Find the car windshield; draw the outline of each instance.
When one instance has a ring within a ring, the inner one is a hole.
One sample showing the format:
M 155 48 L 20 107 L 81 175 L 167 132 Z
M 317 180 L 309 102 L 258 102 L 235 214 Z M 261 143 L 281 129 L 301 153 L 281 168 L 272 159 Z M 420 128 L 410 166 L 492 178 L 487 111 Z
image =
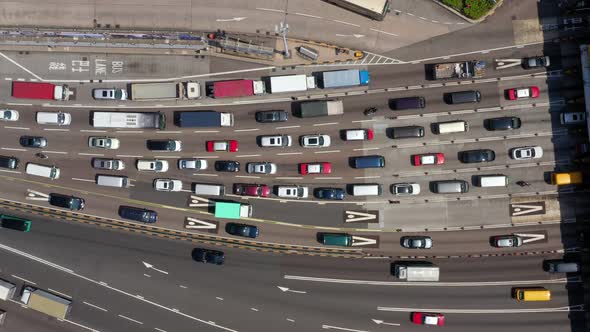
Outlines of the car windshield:
M 115 98 L 117 99 L 121 99 L 123 94 L 122 91 L 123 90 L 115 90 Z
M 151 164 L 151 168 L 155 170 L 162 170 L 162 164 L 159 162 L 154 162 L 152 163 Z

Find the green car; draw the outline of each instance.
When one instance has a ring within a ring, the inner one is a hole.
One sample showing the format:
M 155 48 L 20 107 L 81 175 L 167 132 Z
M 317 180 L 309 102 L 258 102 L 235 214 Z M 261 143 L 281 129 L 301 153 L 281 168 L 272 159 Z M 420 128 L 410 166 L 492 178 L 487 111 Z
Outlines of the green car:
M 3 228 L 7 228 L 24 232 L 29 232 L 31 227 L 31 221 L 29 220 L 13 216 L 0 214 L 0 226 Z
M 352 246 L 352 235 L 344 233 L 323 233 L 322 235 L 321 233 L 322 243 L 325 245 L 339 246 L 343 246 L 347 247 Z

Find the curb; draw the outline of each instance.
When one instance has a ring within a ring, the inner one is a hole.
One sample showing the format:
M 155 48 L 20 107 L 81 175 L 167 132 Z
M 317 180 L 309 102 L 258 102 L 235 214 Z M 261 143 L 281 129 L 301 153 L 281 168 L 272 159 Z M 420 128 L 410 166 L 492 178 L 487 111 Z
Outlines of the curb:
M 498 0 L 496 4 L 489 10 L 487 14 L 478 19 L 474 20 L 469 18 L 450 6 L 446 5 L 440 0 L 431 0 L 435 3 L 452 13 L 466 21 L 472 24 L 475 24 L 483 22 L 486 18 L 494 14 L 497 8 L 501 6 L 503 4 L 504 0 Z

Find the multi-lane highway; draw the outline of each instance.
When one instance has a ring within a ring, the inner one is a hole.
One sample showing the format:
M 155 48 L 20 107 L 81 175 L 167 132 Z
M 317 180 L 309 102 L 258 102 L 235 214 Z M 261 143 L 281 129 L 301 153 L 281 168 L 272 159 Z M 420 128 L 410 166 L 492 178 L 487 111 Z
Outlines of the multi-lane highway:
M 1 278 L 21 286 L 36 286 L 72 300 L 72 309 L 65 320 L 54 320 L 19 305 L 17 296 L 0 306 L 7 313 L 6 329 L 125 331 L 363 331 L 425 330 L 409 320 L 412 312 L 444 313 L 447 327 L 456 331 L 511 329 L 546 331 L 583 330 L 584 300 L 581 274 L 544 272 L 543 260 L 564 258 L 580 262 L 585 251 L 579 235 L 587 226 L 578 222 L 588 212 L 587 195 L 572 186 L 557 186 L 550 181 L 552 172 L 575 170 L 576 146 L 589 140 L 562 123 L 561 116 L 573 99 L 585 94 L 579 78 L 564 69 L 575 65 L 578 47 L 573 40 L 556 38 L 543 43 L 543 36 L 527 27 L 558 12 L 546 3 L 506 1 L 485 23 L 470 25 L 432 2 L 397 3 L 381 24 L 323 2 L 290 1 L 283 4 L 214 2 L 204 10 L 202 4 L 173 3 L 160 7 L 160 19 L 151 23 L 145 13 L 154 9 L 132 3 L 116 6 L 118 14 L 107 19 L 109 11 L 95 3 L 70 7 L 76 18 L 63 27 L 99 28 L 106 24 L 135 28 L 209 30 L 223 29 L 244 33 L 262 33 L 286 16 L 294 37 L 324 41 L 364 50 L 370 85 L 343 89 L 312 89 L 305 92 L 227 99 L 168 100 L 141 102 L 93 100 L 93 88 L 128 88 L 129 83 L 161 79 L 204 83 L 215 80 L 316 73 L 337 68 L 326 66 L 272 66 L 206 56 L 119 53 L 97 48 L 79 54 L 63 49 L 47 52 L 18 50 L 5 44 L 0 51 L 0 99 L 3 108 L 19 111 L 19 120 L 0 123 L 0 155 L 19 158 L 18 169 L 0 169 L 2 183 L 0 212 L 32 220 L 31 232 L 0 231 Z M 229 219 L 213 217 L 212 203 L 221 198 L 193 194 L 194 183 L 222 184 L 226 189 L 224 199 L 253 205 L 253 216 L 240 221 L 260 228 L 257 239 L 239 238 L 224 232 Z M 167 118 L 165 130 L 94 128 L 90 120 L 94 110 L 122 112 L 161 111 Z M 10 97 L 13 81 L 67 82 L 76 94 L 70 101 L 29 100 Z M 427 73 L 430 63 L 475 60 L 487 61 L 483 78 L 432 81 Z M 185 128 L 174 125 L 175 111 L 208 110 L 233 113 L 233 127 Z M 440 268 L 439 282 L 408 282 L 394 277 L 394 263 L 427 260 Z M 342 100 L 345 114 L 316 118 L 299 118 L 295 110 L 301 101 L 332 99 Z M 158 222 L 148 225 L 120 218 L 117 208 L 123 204 L 157 211 Z M 47 194 L 58 193 L 85 198 L 86 204 L 82 211 L 69 211 L 48 205 Z M 190 258 L 195 246 L 225 251 L 225 265 L 200 264 Z M 552 292 L 549 302 L 516 302 L 515 288 L 544 287 Z M 234 183 L 265 184 L 274 189 L 268 197 L 242 197 L 231 192 Z M 468 193 L 436 194 L 432 181 L 460 179 L 469 183 Z M 39 111 L 71 113 L 72 123 L 66 126 L 40 125 L 35 119 Z M 60 179 L 52 180 L 24 173 L 28 162 L 57 166 L 61 172 Z M 517 116 L 523 125 L 518 129 L 493 131 L 483 125 L 488 118 Z M 472 164 L 459 161 L 462 150 L 491 149 L 496 153 L 493 161 Z M 426 108 L 398 111 L 389 108 L 392 98 L 423 96 Z M 478 89 L 481 102 L 455 105 L 444 101 L 447 93 Z M 126 175 L 130 180 L 130 188 L 111 188 L 96 185 L 96 174 Z M 353 237 L 351 247 L 322 246 L 321 232 L 349 233 Z M 428 251 L 401 247 L 402 236 L 429 235 L 435 245 Z M 353 156 L 383 155 L 384 168 L 357 169 L 350 166 Z M 276 196 L 278 185 L 306 186 L 311 194 L 305 199 L 287 199 Z M 288 122 L 258 124 L 254 115 L 259 110 L 286 110 Z M 182 151 L 149 151 L 145 143 L 150 139 L 182 140 Z M 280 148 L 260 147 L 260 135 L 291 135 L 293 146 Z M 170 163 L 169 171 L 158 173 L 136 170 L 138 159 L 160 159 Z M 300 146 L 299 137 L 310 134 L 330 135 L 331 146 L 311 149 Z M 87 146 L 90 136 L 113 136 L 121 141 L 119 149 L 105 150 Z M 206 152 L 206 140 L 237 140 L 238 152 Z M 515 147 L 539 146 L 544 153 L 540 159 L 517 160 L 510 155 Z M 379 196 L 351 196 L 351 184 L 376 183 L 384 190 Z M 343 188 L 347 192 L 343 201 L 320 200 L 313 195 L 316 188 Z M 521 247 L 493 248 L 491 240 L 495 235 L 517 235 L 525 242 Z M 460 133 L 437 134 L 435 123 L 464 120 L 470 129 Z M 159 192 L 152 187 L 155 178 L 181 179 L 183 191 Z M 540 97 L 508 101 L 508 88 L 539 87 Z M 92 169 L 93 158 L 114 158 L 126 163 L 123 171 Z M 550 67 L 525 70 L 520 59 L 543 54 L 551 56 Z M 247 162 L 271 162 L 277 165 L 276 174 L 248 174 L 245 169 Z M 424 137 L 393 139 L 392 127 L 422 126 Z M 342 134 L 348 129 L 370 129 L 376 136 L 370 141 L 345 141 Z M 444 153 L 444 164 L 414 166 L 414 154 Z M 204 170 L 180 170 L 176 165 L 180 158 L 206 159 L 210 167 Z M 330 174 L 300 174 L 300 163 L 329 162 Z M 482 175 L 507 175 L 508 186 L 484 188 L 477 183 Z M 417 183 L 421 189 L 419 195 L 397 196 L 391 190 L 395 183 Z M 8 5 L 3 15 L 11 22 L 13 11 L 30 13 L 22 17 L 38 17 L 28 2 Z M 46 137 L 48 146 L 38 149 L 20 146 L 19 137 L 26 135 Z M 237 173 L 215 172 L 214 162 L 223 160 L 239 161 L 243 168 Z M 395 66 L 373 66 L 376 51 L 400 60 Z M 144 19 L 125 24 L 121 16 L 131 14 Z M 171 9 L 184 11 L 183 19 L 167 14 Z M 405 46 L 443 33 L 449 34 L 401 49 Z M 46 22 L 58 22 L 63 13 L 54 13 Z M 370 106 L 378 110 L 370 116 L 362 113 Z M 43 160 L 34 155 L 39 152 L 49 157 Z M 106 62 L 108 75 L 99 69 Z

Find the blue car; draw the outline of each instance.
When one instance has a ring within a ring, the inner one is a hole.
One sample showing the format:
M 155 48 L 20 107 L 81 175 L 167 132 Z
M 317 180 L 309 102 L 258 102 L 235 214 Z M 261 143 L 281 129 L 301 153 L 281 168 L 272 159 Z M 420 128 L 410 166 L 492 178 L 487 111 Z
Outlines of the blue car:
M 258 236 L 259 232 L 258 228 L 255 226 L 248 225 L 244 224 L 234 223 L 227 223 L 225 228 L 226 232 L 232 235 L 251 238 L 255 238 Z
M 192 258 L 196 261 L 204 263 L 208 263 L 212 264 L 221 265 L 224 263 L 224 253 L 221 251 L 211 249 L 199 248 L 195 248 L 192 252 Z
M 344 190 L 339 188 L 319 188 L 314 191 L 314 196 L 319 199 L 334 200 L 343 200 L 345 195 Z

